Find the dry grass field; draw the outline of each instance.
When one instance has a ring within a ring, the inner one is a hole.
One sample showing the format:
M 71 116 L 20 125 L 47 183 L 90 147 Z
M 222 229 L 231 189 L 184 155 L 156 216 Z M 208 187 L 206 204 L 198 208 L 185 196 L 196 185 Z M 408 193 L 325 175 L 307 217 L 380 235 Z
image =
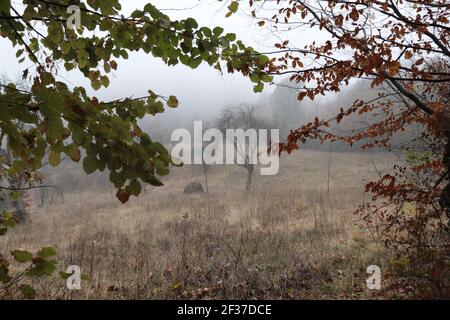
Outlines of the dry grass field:
M 58 252 L 59 269 L 63 272 L 68 265 L 79 265 L 89 279 L 83 281 L 81 291 L 71 291 L 66 288 L 64 280 L 57 276 L 34 283 L 40 299 L 157 299 L 176 298 L 199 299 L 319 299 L 323 298 L 342 299 L 377 298 L 385 296 L 385 291 L 371 292 L 365 287 L 366 267 L 372 264 L 384 265 L 382 248 L 359 223 L 352 211 L 368 198 L 363 191 L 364 182 L 377 177 L 377 170 L 388 172 L 398 159 L 395 155 L 384 153 L 332 153 L 301 150 L 290 156 L 283 156 L 277 176 L 259 176 L 259 170 L 255 171 L 254 191 L 249 195 L 245 194 L 245 170 L 237 166 L 208 167 L 208 178 L 210 194 L 210 211 L 206 194 L 182 195 L 183 186 L 192 181 L 204 183 L 203 166 L 174 167 L 161 188 L 147 188 L 139 198 L 134 198 L 126 205 L 120 204 L 115 197 L 114 190 L 97 182 L 101 178 L 95 175 L 85 178 L 74 169 L 74 178 L 65 182 L 71 184 L 72 192 L 64 194 L 64 201 L 58 197 L 54 203 L 38 207 L 38 196 L 34 195 L 35 200 L 27 223 L 19 226 L 0 240 L 3 252 L 16 249 L 36 250 L 43 246 L 53 246 Z

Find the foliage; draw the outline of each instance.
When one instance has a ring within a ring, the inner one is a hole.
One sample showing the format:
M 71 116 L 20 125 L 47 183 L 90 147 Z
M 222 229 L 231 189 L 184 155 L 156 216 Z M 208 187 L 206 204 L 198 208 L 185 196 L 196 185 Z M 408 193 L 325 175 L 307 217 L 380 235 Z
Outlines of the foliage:
M 171 161 L 169 153 L 163 145 L 155 141 L 139 127 L 138 120 L 164 112 L 165 107 L 176 108 L 179 102 L 175 96 L 161 96 L 149 90 L 147 97 L 125 98 L 114 101 L 100 101 L 96 97 L 88 95 L 86 87 L 71 87 L 57 75 L 63 67 L 66 71 L 77 70 L 89 80 L 94 91 L 110 85 L 110 75 L 119 68 L 118 59 L 128 59 L 131 52 L 143 51 L 170 66 L 182 64 L 194 69 L 204 62 L 220 71 L 237 72 L 249 77 L 255 84 L 255 91 L 262 91 L 265 82 L 271 82 L 271 77 L 263 70 L 271 68 L 269 58 L 246 46 L 231 33 L 225 34 L 222 27 L 212 29 L 199 26 L 195 19 L 172 20 L 150 3 L 125 18 L 121 13 L 121 3 L 117 0 L 42 0 L 13 2 L 9 0 L 0 0 L 0 35 L 11 42 L 17 50 L 16 56 L 23 69 L 23 79 L 32 83 L 29 89 L 24 89 L 12 84 L 2 84 L 0 88 L 0 143 L 11 155 L 11 162 L 1 159 L 0 180 L 14 177 L 29 186 L 24 189 L 35 188 L 37 173 L 46 161 L 53 167 L 57 167 L 65 156 L 75 162 L 81 162 L 87 174 L 108 169 L 110 180 L 117 189 L 117 198 L 125 204 L 131 195 L 138 196 L 141 192 L 143 182 L 155 186 L 161 186 L 160 176 L 166 175 Z M 19 263 L 28 263 L 26 269 L 17 276 L 10 276 L 6 257 L 0 256 L 1 280 L 0 294 L 8 294 L 11 287 L 17 287 L 26 298 L 33 298 L 36 292 L 30 285 L 22 283 L 23 277 L 38 277 L 51 274 L 54 270 L 56 262 L 48 258 L 54 255 L 51 248 L 43 249 L 36 255 L 23 251 L 15 251 L 11 254 Z M 0 220 L 0 232 L 3 236 L 9 227 L 15 225 L 17 212 L 4 212 Z M 74 28 L 70 25 L 74 5 L 80 9 L 81 25 Z M 19 196 L 22 188 L 13 189 L 13 195 Z M 25 67 L 27 61 L 34 63 L 33 67 Z M 233 4 L 229 10 L 236 11 L 237 7 Z
M 25 266 L 19 271 L 12 273 L 10 269 L 10 264 L 7 258 L 0 254 L 0 296 L 1 298 L 13 296 L 14 292 L 18 291 L 27 299 L 34 299 L 36 295 L 34 288 L 29 284 L 23 282 L 28 279 L 39 278 L 52 275 L 56 269 L 57 263 L 55 259 L 56 251 L 50 247 L 44 247 L 35 254 L 22 250 L 15 250 L 11 251 L 11 255 L 16 263 Z M 0 235 L 5 235 L 8 229 L 15 226 L 17 221 L 13 212 L 3 212 L 0 216 Z
M 38 65 L 36 71 L 24 70 L 24 78 L 29 77 L 33 83 L 30 91 L 21 90 L 11 85 L 4 86 L 0 93 L 1 109 L 0 127 L 15 158 L 10 174 L 24 170 L 33 171 L 41 167 L 45 154 L 54 167 L 61 162 L 62 153 L 74 161 L 82 161 L 86 174 L 109 169 L 111 182 L 118 188 L 117 197 L 123 202 L 127 202 L 130 196 L 140 194 L 142 182 L 157 186 L 163 185 L 158 176 L 167 174 L 170 163 L 170 156 L 164 147 L 150 138 L 138 125 L 138 120 L 164 111 L 164 105 L 173 108 L 179 106 L 175 96 L 163 97 L 150 91 L 148 96 L 136 99 L 124 99 L 108 102 L 101 102 L 95 97 L 89 97 L 84 87 L 71 88 L 55 76 L 61 63 L 66 70 L 78 69 L 88 79 L 95 90 L 108 86 L 110 82 L 108 75 L 119 67 L 115 59 L 127 59 L 130 52 L 141 50 L 163 61 L 169 66 L 183 64 L 194 69 L 204 62 L 220 70 L 225 67 L 228 72 L 239 72 L 255 81 L 255 92 L 272 79 L 262 70 L 270 67 L 269 59 L 246 46 L 232 34 L 225 34 L 222 27 L 213 28 L 199 27 L 194 18 L 173 21 L 151 4 L 146 4 L 142 10 L 136 10 L 127 18 L 120 15 L 121 7 L 119 1 L 24 1 L 21 14 L 8 0 L 1 0 L 0 34 L 18 48 L 17 57 L 21 63 L 27 57 Z M 81 28 L 76 30 L 70 29 L 66 23 L 70 15 L 67 11 L 68 5 L 79 5 L 81 12 Z M 19 121 L 27 125 L 20 131 L 15 124 Z M 39 27 L 31 25 L 38 22 Z
M 313 41 L 302 48 L 291 47 L 287 39 L 274 45 L 278 49 L 277 74 L 289 74 L 291 81 L 301 84 L 298 99 L 311 98 L 331 92 L 338 92 L 356 78 L 368 79 L 373 87 L 385 86 L 386 91 L 371 101 L 358 100 L 350 106 L 343 106 L 335 117 L 328 119 L 317 118 L 292 132 L 281 149 L 290 153 L 309 139 L 317 139 L 321 141 L 342 141 L 351 145 L 364 139 L 370 139 L 362 148 L 384 147 L 390 150 L 392 137 L 411 125 L 418 125 L 425 133 L 424 139 L 431 144 L 426 148 L 435 155 L 422 162 L 413 162 L 397 168 L 397 175 L 380 175 L 380 180 L 367 184 L 366 191 L 373 193 L 373 201 L 356 210 L 370 223 L 382 219 L 385 228 L 380 233 L 382 239 L 391 247 L 396 246 L 398 255 L 406 255 L 418 274 L 422 274 L 430 289 L 424 294 L 430 297 L 449 296 L 448 283 L 441 281 L 448 278 L 450 254 L 449 250 L 450 186 L 447 173 L 450 168 L 450 137 L 448 99 L 450 76 L 448 65 L 450 57 L 449 39 L 450 35 L 450 7 L 446 0 L 360 0 L 356 1 L 328 0 L 299 0 L 264 3 L 260 1 L 249 0 L 253 16 L 260 21 L 259 26 L 271 25 L 275 27 L 293 25 L 310 27 L 327 36 L 325 41 Z M 330 123 L 341 123 L 344 117 L 383 114 L 383 118 L 347 135 L 330 132 Z M 420 289 L 423 281 L 409 283 L 409 288 Z M 265 12 L 275 12 L 274 16 L 266 16 Z M 292 33 L 299 28 L 288 28 Z M 405 211 L 405 206 L 415 209 Z

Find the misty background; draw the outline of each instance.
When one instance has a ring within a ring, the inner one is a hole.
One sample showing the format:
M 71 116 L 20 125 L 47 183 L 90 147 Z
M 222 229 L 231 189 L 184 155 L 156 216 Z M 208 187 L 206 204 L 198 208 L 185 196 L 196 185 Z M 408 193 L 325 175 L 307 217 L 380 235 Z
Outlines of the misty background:
M 168 131 L 181 127 L 189 127 L 194 120 L 202 120 L 213 119 L 224 107 L 242 104 L 253 104 L 264 107 L 267 116 L 272 114 L 270 106 L 271 95 L 276 91 L 276 84 L 268 85 L 262 94 L 254 94 L 251 81 L 238 74 L 222 74 L 204 63 L 194 70 L 182 65 L 169 67 L 159 60 L 149 56 L 142 52 L 133 52 L 129 60 L 117 59 L 120 68 L 112 74 L 110 87 L 95 91 L 91 88 L 88 80 L 77 70 L 67 72 L 61 66 L 58 76 L 67 83 L 76 86 L 83 86 L 88 89 L 89 94 L 105 101 L 129 97 L 145 96 L 151 90 L 163 96 L 176 95 L 180 103 L 178 108 L 169 110 L 145 121 L 143 128 L 156 135 L 161 129 Z M 249 14 L 249 10 L 241 10 L 230 18 L 225 18 L 228 3 L 215 0 L 155 0 L 153 4 L 174 19 L 193 17 L 197 20 L 200 26 L 214 27 L 219 26 L 223 27 L 227 33 L 236 33 L 238 39 L 264 53 L 273 50 L 273 46 L 285 34 L 279 29 L 275 35 L 270 27 L 260 28 Z M 2 54 L 2 62 L 0 66 L 0 74 L 4 74 L 13 81 L 20 79 L 23 71 L 32 67 L 32 63 L 26 61 L 17 68 L 16 51 L 7 39 L 0 39 L 0 50 Z M 290 39 L 292 46 L 303 46 L 311 40 L 321 38 L 317 33 L 302 32 L 294 39 Z M 125 13 L 130 13 L 135 9 L 142 9 L 147 2 L 146 0 L 130 0 L 123 3 Z M 299 108 L 313 110 L 316 106 L 308 102 L 298 106 Z M 283 79 L 275 77 L 274 82 L 279 83 Z M 296 90 L 289 89 L 292 93 L 293 98 L 296 94 Z M 242 6 L 248 5 L 244 2 Z
M 334 117 L 340 108 L 348 108 L 357 99 L 374 99 L 381 90 L 370 88 L 370 81 L 364 80 L 354 81 L 341 92 L 320 97 L 312 101 L 307 98 L 299 102 L 297 96 L 303 84 L 289 81 L 289 76 L 275 76 L 272 84 L 266 86 L 262 93 L 254 94 L 253 89 L 253 82 L 239 74 L 223 74 L 203 63 L 195 70 L 182 65 L 168 67 L 160 60 L 141 52 L 133 52 L 128 60 L 117 59 L 119 67 L 112 73 L 110 86 L 94 92 L 89 82 L 78 70 L 68 72 L 61 66 L 58 76 L 68 84 L 85 87 L 90 95 L 105 101 L 127 98 L 146 96 L 149 89 L 162 96 L 175 95 L 180 102 L 179 107 L 174 109 L 166 108 L 164 113 L 145 118 L 141 124 L 142 128 L 150 134 L 153 139 L 171 147 L 170 136 L 175 129 L 182 128 L 192 130 L 194 121 L 203 120 L 206 128 L 216 126 L 223 109 L 245 106 L 252 106 L 259 119 L 271 127 L 280 129 L 280 140 L 284 142 L 291 129 L 295 129 L 317 117 L 327 119 Z M 238 39 L 262 53 L 274 51 L 274 44 L 288 39 L 290 48 L 300 48 L 314 40 L 318 41 L 325 40 L 326 36 L 316 31 L 303 30 L 296 32 L 289 31 L 289 26 L 284 31 L 282 26 L 276 29 L 269 24 L 261 28 L 250 14 L 245 2 L 240 3 L 244 8 L 229 18 L 225 18 L 228 2 L 213 0 L 173 0 L 169 1 L 157 0 L 151 2 L 175 20 L 194 17 L 200 26 L 214 27 L 221 26 L 228 33 L 236 33 Z M 0 73 L 12 81 L 20 81 L 22 72 L 29 67 L 31 74 L 33 64 L 27 60 L 18 67 L 14 49 L 8 40 L 0 39 L 0 49 L 2 53 L 2 63 L 0 67 Z M 54 171 L 53 177 L 47 176 L 48 180 L 69 189 L 84 179 L 79 176 L 79 169 L 71 171 L 67 169 L 80 166 L 77 164 L 64 162 L 61 167 Z M 361 142 L 352 148 L 339 143 L 321 145 L 319 141 L 308 141 L 302 148 L 330 151 L 353 151 L 360 150 Z M 351 118 L 345 120 L 337 127 L 331 127 L 345 134 L 362 126 L 362 123 L 352 123 Z M 134 0 L 123 3 L 125 13 L 130 13 L 134 10 L 143 8 L 147 0 Z M 99 174 L 101 185 L 109 185 L 107 175 Z M 373 121 L 382 116 L 369 114 L 367 121 Z M 270 11 L 270 5 L 263 8 Z M 49 173 L 45 168 L 44 172 Z

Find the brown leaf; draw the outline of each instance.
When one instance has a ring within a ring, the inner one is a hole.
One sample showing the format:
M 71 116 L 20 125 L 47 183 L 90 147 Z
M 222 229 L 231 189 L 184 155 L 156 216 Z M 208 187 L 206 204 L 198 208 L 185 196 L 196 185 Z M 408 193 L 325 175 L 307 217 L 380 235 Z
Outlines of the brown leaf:
M 420 65 L 425 61 L 423 60 L 425 59 L 422 58 L 418 59 L 415 63 L 416 66 Z
M 359 14 L 356 8 L 353 8 L 350 14 L 349 15 L 352 20 L 357 21 L 358 21 L 359 17 Z
M 119 189 L 116 195 L 117 198 L 124 204 L 128 202 L 131 195 L 130 193 L 123 189 Z
M 405 54 L 405 58 L 407 59 L 411 59 L 412 57 L 412 53 L 410 51 L 406 51 Z

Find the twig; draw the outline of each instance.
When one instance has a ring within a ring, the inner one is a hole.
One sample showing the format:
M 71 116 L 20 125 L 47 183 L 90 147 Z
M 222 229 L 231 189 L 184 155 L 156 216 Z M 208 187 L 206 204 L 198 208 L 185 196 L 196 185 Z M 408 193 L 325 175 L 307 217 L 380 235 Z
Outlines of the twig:
M 33 186 L 29 187 L 21 188 L 8 187 L 0 186 L 0 190 L 5 190 L 18 191 L 22 191 L 35 189 L 46 188 L 58 188 L 55 186 Z

